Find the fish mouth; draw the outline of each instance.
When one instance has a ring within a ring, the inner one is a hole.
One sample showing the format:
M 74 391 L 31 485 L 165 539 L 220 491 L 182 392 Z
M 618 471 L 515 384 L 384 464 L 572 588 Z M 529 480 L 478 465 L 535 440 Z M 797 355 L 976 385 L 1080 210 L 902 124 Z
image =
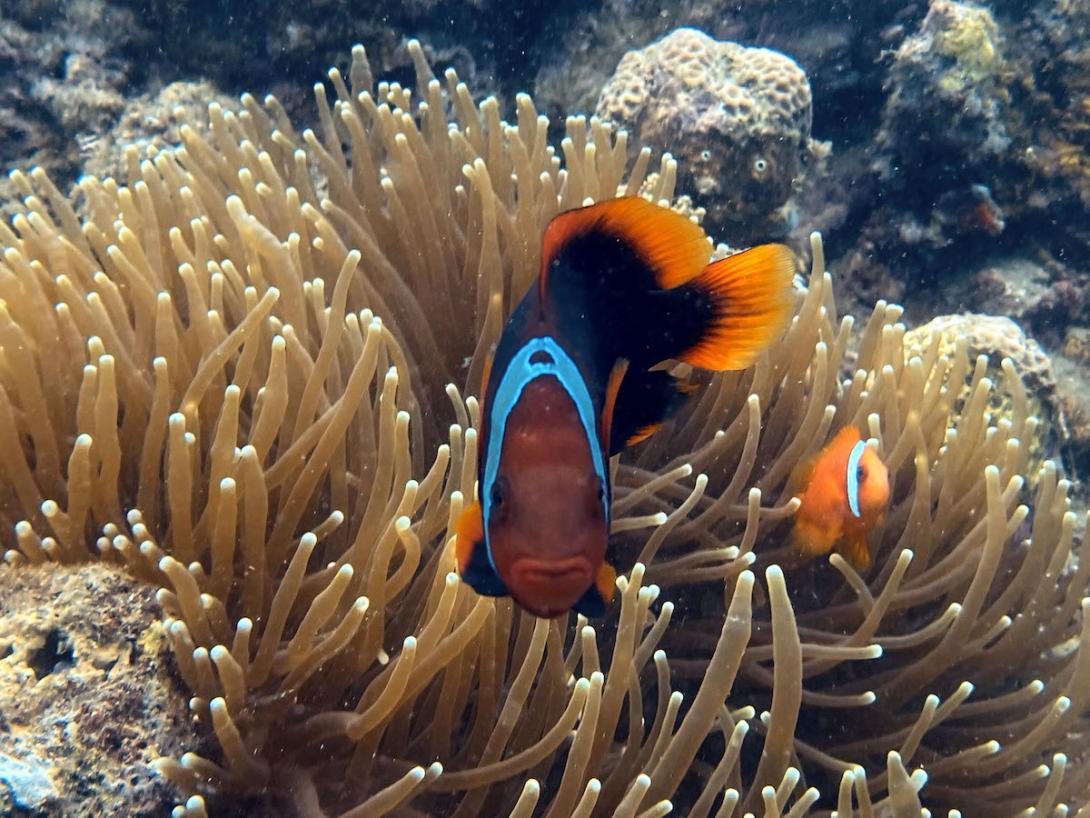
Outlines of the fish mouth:
M 559 559 L 541 559 L 525 558 L 519 561 L 512 567 L 513 581 L 510 589 L 523 607 L 538 616 L 551 618 L 564 613 L 571 609 L 592 584 L 594 573 L 591 561 L 582 555 Z

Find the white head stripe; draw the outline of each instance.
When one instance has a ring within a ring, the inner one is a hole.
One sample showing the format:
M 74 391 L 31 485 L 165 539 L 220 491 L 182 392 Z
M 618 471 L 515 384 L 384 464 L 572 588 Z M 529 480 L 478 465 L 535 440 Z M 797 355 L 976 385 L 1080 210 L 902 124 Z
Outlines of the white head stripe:
M 859 505 L 859 481 L 858 470 L 860 461 L 866 445 L 865 441 L 860 440 L 853 447 L 848 457 L 846 479 L 848 503 L 851 512 L 856 518 L 861 517 Z
M 486 551 L 490 564 L 495 569 L 489 538 L 488 523 L 490 517 L 492 488 L 497 476 L 507 419 L 526 386 L 533 380 L 544 375 L 554 375 L 574 402 L 589 445 L 594 471 L 601 481 L 601 486 L 606 486 L 605 462 L 597 439 L 595 414 L 590 393 L 574 361 L 551 336 L 532 338 L 517 352 L 503 374 L 489 409 L 489 440 L 482 485 L 479 486 Z M 530 360 L 538 352 L 544 352 L 551 360 Z M 605 511 L 608 531 L 609 510 L 607 501 Z

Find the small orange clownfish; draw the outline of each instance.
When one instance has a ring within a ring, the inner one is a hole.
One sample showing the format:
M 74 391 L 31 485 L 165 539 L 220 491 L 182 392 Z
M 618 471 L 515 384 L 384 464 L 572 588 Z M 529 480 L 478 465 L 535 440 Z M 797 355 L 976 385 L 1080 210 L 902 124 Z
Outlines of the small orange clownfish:
M 866 445 L 855 426 L 847 426 L 813 460 L 805 488 L 800 496 L 801 503 L 796 513 L 792 541 L 808 558 L 827 553 L 835 547 L 858 571 L 867 569 L 871 562 L 867 537 L 870 530 L 882 522 L 890 494 L 888 469 L 873 448 Z
M 780 332 L 790 314 L 794 257 L 783 245 L 764 245 L 709 264 L 711 247 L 701 228 L 681 215 L 639 198 L 620 198 L 560 213 L 544 232 L 539 275 L 506 324 L 485 374 L 478 451 L 478 501 L 466 507 L 456 525 L 456 557 L 459 575 L 481 595 L 509 596 L 536 616 L 555 617 L 573 609 L 587 616 L 601 616 L 612 597 L 616 573 L 606 558 L 611 504 L 609 456 L 654 434 L 691 389 L 665 371 L 651 368 L 671 358 L 711 371 L 746 367 Z

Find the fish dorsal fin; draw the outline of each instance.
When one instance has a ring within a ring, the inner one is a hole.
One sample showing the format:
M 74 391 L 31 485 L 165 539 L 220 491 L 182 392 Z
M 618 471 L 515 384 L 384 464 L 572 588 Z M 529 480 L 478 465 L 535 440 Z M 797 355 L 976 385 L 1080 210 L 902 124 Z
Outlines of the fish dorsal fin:
M 704 297 L 704 327 L 698 342 L 677 354 L 678 359 L 697 367 L 716 371 L 741 369 L 750 365 L 761 351 L 771 343 L 786 325 L 793 303 L 791 290 L 795 269 L 794 255 L 785 245 L 769 244 L 755 247 L 712 263 L 687 285 Z
M 711 247 L 702 229 L 683 215 L 639 197 L 625 197 L 609 200 L 561 213 L 548 224 L 543 238 L 539 284 L 539 294 L 543 304 L 549 287 L 552 266 L 573 239 L 596 232 L 610 236 L 626 244 L 652 273 L 655 285 L 661 289 L 673 288 L 697 276 L 704 268 L 711 253 Z
M 860 440 L 860 435 L 857 429 L 851 424 L 842 428 L 818 451 L 803 459 L 791 472 L 789 485 L 795 488 L 796 492 L 801 492 L 808 487 L 813 477 L 819 462 L 839 453 L 846 458 L 853 445 Z
M 826 449 L 830 450 L 841 447 L 849 448 L 862 438 L 858 429 L 853 425 L 849 424 L 841 428 L 828 444 L 826 444 Z
M 782 331 L 794 302 L 791 289 L 795 268 L 794 256 L 784 245 L 763 245 L 710 264 L 711 244 L 699 226 L 678 213 L 636 197 L 609 200 L 557 215 L 545 230 L 536 298 L 541 319 L 554 322 L 568 338 L 592 337 L 603 359 L 596 363 L 605 374 L 616 358 L 627 358 L 635 369 L 646 370 L 671 357 L 707 370 L 744 369 Z
M 820 451 L 805 458 L 795 465 L 791 471 L 788 482 L 788 487 L 792 488 L 795 494 L 801 494 L 808 486 L 811 480 L 815 470 L 817 461 L 820 456 Z

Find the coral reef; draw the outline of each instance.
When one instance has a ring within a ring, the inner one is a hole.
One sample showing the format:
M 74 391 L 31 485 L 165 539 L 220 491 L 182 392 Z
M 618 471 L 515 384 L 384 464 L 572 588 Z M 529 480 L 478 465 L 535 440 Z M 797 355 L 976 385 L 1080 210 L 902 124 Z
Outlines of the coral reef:
M 1088 74 L 1082 33 L 1090 27 L 1090 9 L 1081 3 L 1041 2 L 1030 8 L 1007 8 L 954 0 L 931 0 L 926 17 L 892 54 L 886 79 L 887 95 L 872 157 L 883 201 L 860 215 L 862 244 L 872 249 L 854 260 L 851 269 L 867 278 L 882 278 L 882 271 L 865 270 L 885 258 L 900 258 L 894 275 L 903 283 L 965 284 L 965 273 L 1019 263 L 1010 258 L 1048 257 L 1046 293 L 1030 287 L 1024 304 L 1014 281 L 1002 288 L 1006 272 L 984 273 L 979 285 L 962 286 L 953 297 L 964 298 L 963 307 L 980 313 L 1007 309 L 1055 348 L 1070 324 L 1085 324 L 1087 299 L 1084 275 L 1069 261 L 1076 248 L 1090 247 L 1084 226 L 1087 203 L 1080 198 L 1080 154 L 1086 115 L 1081 106 Z M 917 309 L 929 310 L 928 289 L 922 289 Z M 1008 295 L 1000 308 L 995 299 Z
M 1068 329 L 1087 325 L 1088 278 L 1075 260 L 1089 248 L 1085 204 L 1080 198 L 1075 173 L 1060 170 L 1061 156 L 1074 157 L 1081 139 L 1080 106 L 1087 75 L 1085 53 L 1080 35 L 1090 24 L 1090 8 L 1084 3 L 1042 1 L 1031 5 L 933 0 L 919 24 L 900 26 L 906 35 L 888 57 L 881 125 L 875 132 L 850 136 L 862 143 L 837 151 L 828 164 L 829 176 L 821 186 L 836 191 L 831 199 L 818 190 L 805 191 L 796 199 L 804 209 L 802 225 L 817 224 L 834 229 L 833 240 L 845 255 L 837 262 L 848 274 L 848 303 L 853 309 L 879 296 L 905 300 L 909 321 L 921 323 L 952 308 L 1011 317 L 1056 355 Z
M 903 41 L 895 53 L 887 80 L 888 92 L 878 144 L 888 153 L 882 169 L 892 182 L 904 187 L 911 203 L 912 192 L 928 201 L 927 221 L 905 222 L 901 228 L 903 242 L 910 244 L 925 242 L 940 248 L 957 232 L 1002 232 L 1003 223 L 988 187 L 997 160 L 1011 150 L 1014 113 L 1008 88 L 1010 73 L 999 28 L 986 7 L 957 0 L 932 0 L 928 13 L 917 32 Z
M 1026 373 L 1032 395 L 1043 404 L 1033 410 L 1050 421 L 1041 429 L 1048 436 L 1042 451 L 1063 461 L 1069 476 L 1075 479 L 1076 504 L 1083 507 L 1087 500 L 1085 478 L 1090 472 L 1090 390 L 1086 388 L 1089 358 L 1086 353 L 1086 331 L 1076 323 L 1085 307 L 1086 273 L 1073 269 L 1042 252 L 1035 258 L 1012 256 L 985 265 L 974 272 L 949 275 L 937 283 L 926 296 L 917 296 L 913 313 L 917 320 L 926 321 L 926 315 L 941 311 L 944 306 L 955 305 L 987 309 L 992 315 L 946 316 L 939 320 L 969 339 L 971 349 L 991 356 L 1008 355 L 1019 361 L 1019 349 L 1027 353 L 1017 368 Z
M 412 814 L 529 816 L 540 803 L 552 816 L 762 813 L 773 818 L 827 812 L 912 818 L 952 808 L 996 817 L 1090 811 L 1085 736 L 1090 683 L 1089 560 L 1080 560 L 1068 483 L 1049 460 L 1032 476 L 1030 444 L 1040 425 L 1012 361 L 1000 365 L 1009 412 L 994 418 L 988 360 L 933 333 L 917 352 L 906 348 L 900 308 L 880 301 L 857 334 L 851 317 L 840 318 L 816 237 L 812 272 L 787 332 L 749 371 L 712 375 L 673 426 L 618 462 L 613 515 L 624 574 L 611 617 L 593 627 L 581 619 L 536 620 L 502 599 L 478 598 L 452 574 L 451 523 L 472 493 L 478 404 L 472 396 L 508 309 L 536 275 L 541 229 L 559 209 L 638 190 L 668 206 L 678 167 L 667 157 L 648 187 L 649 150 L 628 167 L 628 139 L 597 120 L 570 119 L 559 152 L 547 144 L 548 122 L 523 95 L 509 124 L 492 97 L 476 104 L 453 70 L 437 81 L 415 42 L 416 93 L 375 79 L 359 46 L 347 77 L 330 72 L 335 99 L 318 86 L 319 132 L 297 132 L 277 101 L 243 97 L 237 113 L 212 104 L 208 136 L 184 124 L 178 149 L 129 148 L 122 179 L 81 179 L 76 206 L 39 171 L 13 174 L 23 211 L 0 230 L 0 511 L 11 576 L 49 562 L 116 561 L 154 585 L 192 714 L 215 745 L 179 757 L 167 747 L 155 767 L 189 796 L 177 816 L 204 816 L 206 799 L 242 791 L 271 793 L 302 816 Z M 800 464 L 847 423 L 869 432 L 892 473 L 894 502 L 873 538 L 874 569 L 862 577 L 839 558 L 798 568 L 785 548 Z
M 1068 182 L 1084 209 L 1090 209 L 1090 4 L 1083 0 L 1054 0 L 1037 5 L 1019 31 L 1020 42 L 1029 45 L 1039 75 L 1035 84 L 1035 100 L 1041 107 L 1036 136 L 1040 147 L 1029 157 L 1043 176 L 1058 176 Z
M 81 147 L 83 158 L 82 171 L 87 175 L 99 177 L 122 177 L 126 171 L 123 165 L 126 147 L 135 146 L 140 154 L 146 155 L 149 149 L 163 149 L 176 144 L 180 141 L 179 127 L 183 124 L 203 129 L 208 105 L 214 102 L 230 107 L 235 103 L 233 99 L 221 93 L 208 82 L 173 82 L 153 93 L 149 92 L 128 98 L 114 121 L 96 137 L 83 140 Z
M 308 88 L 309 79 L 320 75 L 328 65 L 345 64 L 347 42 L 368 42 L 370 60 L 377 74 L 407 83 L 412 79 L 412 64 L 405 46 L 410 37 L 418 38 L 430 59 L 438 64 L 451 65 L 476 86 L 513 98 L 515 92 L 528 87 L 538 66 L 567 31 L 571 16 L 586 6 L 572 2 L 553 3 L 545 14 L 513 0 L 413 0 L 391 4 L 360 4 L 351 0 L 323 0 L 319 3 L 252 2 L 233 0 L 204 4 L 196 14 L 192 3 L 185 0 L 113 0 L 118 6 L 139 12 L 142 23 L 155 35 L 155 46 L 141 54 L 169 82 L 202 76 L 228 92 L 259 89 L 273 90 L 291 111 L 290 100 Z
M 929 18 L 924 0 L 894 4 L 843 0 L 736 4 L 713 0 L 678 0 L 665 5 L 644 0 L 604 0 L 588 4 L 560 3 L 529 23 L 521 4 L 487 0 L 466 4 L 431 0 L 369 10 L 338 0 L 316 5 L 225 2 L 198 7 L 169 0 L 136 3 L 131 0 L 37 0 L 0 11 L 0 162 L 4 168 L 42 166 L 63 189 L 81 174 L 116 175 L 115 141 L 145 129 L 172 138 L 155 99 L 167 83 L 209 81 L 217 90 L 273 91 L 295 123 L 313 124 L 306 81 L 329 63 L 344 65 L 349 36 L 368 41 L 376 75 L 408 84 L 413 70 L 404 39 L 411 33 L 423 40 L 426 55 L 438 64 L 452 64 L 480 90 L 497 90 L 502 115 L 513 115 L 515 91 L 533 86 L 538 109 L 550 116 L 550 138 L 559 143 L 566 114 L 593 111 L 599 91 L 623 55 L 682 25 L 697 27 L 716 39 L 781 50 L 805 68 L 815 101 L 813 132 L 837 145 L 821 173 L 803 173 L 781 226 L 799 222 L 787 238 L 798 249 L 813 229 L 824 231 L 848 275 L 841 292 L 845 304 L 858 311 L 882 296 L 904 301 L 912 321 L 930 316 L 931 286 L 977 254 L 970 267 L 1002 265 L 1005 256 L 1040 249 L 1052 254 L 1059 265 L 1039 315 L 1025 326 L 1054 349 L 1069 326 L 1087 326 L 1087 284 L 1073 260 L 1090 248 L 1087 214 L 1086 111 L 1090 9 L 1083 0 L 937 4 Z M 10 217 L 17 191 L 0 175 L 0 205 Z M 984 150 L 976 137 L 1010 139 L 1010 149 L 997 155 Z M 997 312 L 970 288 L 963 306 L 977 312 Z M 688 191 L 687 158 L 681 157 L 682 190 Z
M 32 89 L 19 73 L 27 72 L 26 65 L 34 65 L 40 74 L 44 61 L 36 49 L 33 35 L 13 23 L 0 18 L 0 162 L 6 167 L 18 161 L 25 161 L 43 166 L 54 172 L 71 166 L 73 159 L 55 135 L 49 121 L 49 113 L 40 103 L 31 99 Z M 14 193 L 6 179 L 0 181 L 0 196 L 6 204 L 14 199 Z M 0 214 L 8 217 L 15 209 L 7 206 Z
M 549 50 L 533 81 L 534 103 L 556 123 L 561 123 L 571 113 L 590 114 L 595 110 L 600 94 L 626 53 L 645 46 L 676 28 L 689 24 L 695 4 L 688 0 L 667 4 L 642 0 L 603 0 L 600 5 L 580 8 L 562 36 L 549 41 Z
M 1090 385 L 1086 376 L 1087 365 L 1084 361 L 1066 354 L 1057 356 L 1055 361 L 1058 385 L 1058 398 L 1067 429 L 1067 445 L 1063 453 L 1063 461 L 1076 479 L 1076 490 L 1081 484 L 1084 495 L 1087 477 L 1090 473 Z M 1070 348 L 1065 343 L 1065 350 Z
M 671 149 L 683 168 L 678 190 L 693 196 L 707 212 L 706 224 L 734 243 L 752 242 L 756 237 L 785 233 L 795 222 L 790 198 L 808 163 L 823 154 L 825 147 L 810 139 L 812 111 L 810 88 L 804 71 L 787 56 L 767 49 L 748 48 L 732 42 L 719 42 L 694 29 L 679 28 L 647 47 L 627 53 L 598 97 L 597 116 L 633 131 L 636 143 Z
M 884 50 L 895 48 L 905 36 L 906 28 L 921 19 L 927 4 L 919 0 L 903 3 L 877 3 L 866 0 L 835 0 L 831 3 L 808 0 L 763 0 L 759 3 L 741 4 L 719 0 L 682 0 L 666 4 L 637 0 L 607 0 L 581 8 L 561 36 L 549 40 L 549 55 L 542 64 L 533 85 L 535 102 L 549 112 L 592 112 L 600 91 L 626 52 L 644 47 L 668 32 L 683 26 L 699 29 L 714 38 L 774 49 L 791 55 L 807 72 L 814 98 L 822 101 L 814 111 L 815 132 L 834 139 L 839 150 L 849 138 L 853 146 L 862 138 L 870 139 L 882 108 L 882 72 L 874 70 Z
M 125 49 L 143 40 L 143 33 L 131 12 L 101 0 L 78 0 L 67 4 L 47 0 L 0 9 L 0 166 L 42 167 L 61 179 L 71 176 L 79 165 L 84 146 L 110 127 L 124 106 L 123 89 L 133 80 L 134 66 L 123 56 Z M 10 201 L 16 193 L 6 179 L 0 179 L 0 200 Z
M 199 742 L 185 703 L 187 695 L 176 680 L 169 643 L 159 620 L 154 589 L 115 566 L 102 563 L 74 567 L 51 562 L 17 571 L 0 571 L 0 710 L 0 811 L 5 815 L 99 816 L 106 814 L 143 815 L 167 814 L 172 804 L 170 787 L 148 776 L 148 764 L 163 754 L 180 754 Z

